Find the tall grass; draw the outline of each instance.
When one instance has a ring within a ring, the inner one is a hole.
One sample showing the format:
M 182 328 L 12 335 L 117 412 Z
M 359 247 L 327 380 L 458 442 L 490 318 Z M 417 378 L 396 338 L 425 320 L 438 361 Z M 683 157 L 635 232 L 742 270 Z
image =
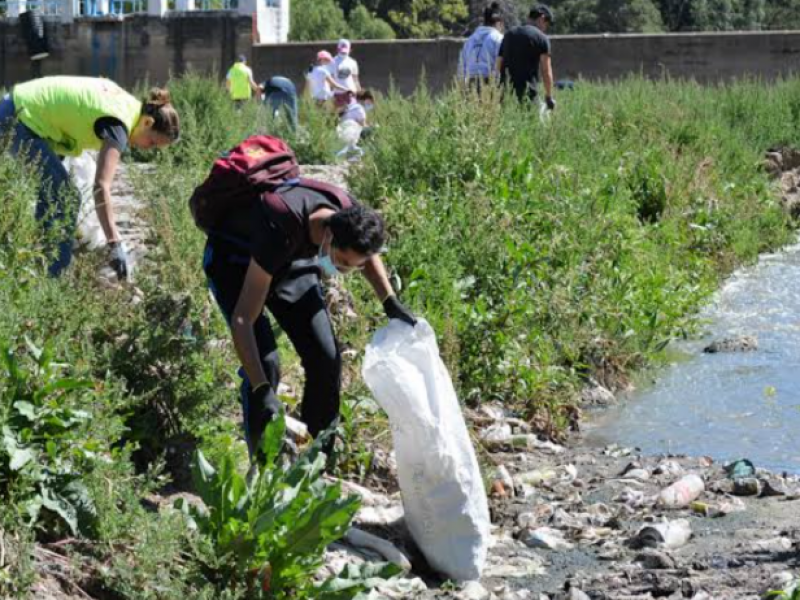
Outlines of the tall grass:
M 574 92 L 560 93 L 558 111 L 541 121 L 537 110 L 487 92 L 481 99 L 456 91 L 434 98 L 422 89 L 409 99 L 393 95 L 378 106 L 376 118 L 381 126 L 360 168 L 351 173 L 350 182 L 358 197 L 383 209 L 393 235 L 387 259 L 403 284 L 405 298 L 436 324 L 465 397 L 476 403 L 493 397 L 528 409 L 528 414 L 558 416 L 558 404 L 569 402 L 590 374 L 612 386 L 622 382 L 631 370 L 656 357 L 669 339 L 692 333 L 696 310 L 731 268 L 789 240 L 791 226 L 780 208 L 776 192 L 760 165 L 765 150 L 776 145 L 797 145 L 798 79 L 767 86 L 755 81 L 717 87 L 633 78 L 614 84 L 579 84 Z

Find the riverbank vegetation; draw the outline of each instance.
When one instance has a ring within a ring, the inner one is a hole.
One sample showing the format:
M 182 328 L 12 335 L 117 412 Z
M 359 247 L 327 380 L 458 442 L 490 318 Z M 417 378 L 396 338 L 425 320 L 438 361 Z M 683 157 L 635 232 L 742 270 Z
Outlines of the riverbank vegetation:
M 365 161 L 350 168 L 349 185 L 359 198 L 383 211 L 391 233 L 386 263 L 405 303 L 432 323 L 462 399 L 471 406 L 496 399 L 516 410 L 544 435 L 559 437 L 574 418 L 580 391 L 591 377 L 611 387 L 623 384 L 631 372 L 655 360 L 669 339 L 693 334 L 695 313 L 731 269 L 791 240 L 794 230 L 761 163 L 765 149 L 798 143 L 800 80 L 707 87 L 686 83 L 632 79 L 613 85 L 582 84 L 558 96 L 558 110 L 549 117 L 489 94 L 477 99 L 457 91 L 434 97 L 422 90 L 409 99 L 393 95 L 381 99 L 374 113 L 378 128 L 366 145 Z M 271 121 L 254 105 L 237 114 L 215 84 L 193 75 L 170 84 L 185 126 L 182 142 L 157 155 L 135 155 L 148 168 L 130 170 L 151 234 L 152 250 L 132 286 L 109 289 L 96 280 L 99 256 L 82 253 L 67 276 L 55 281 L 44 276 L 44 247 L 31 211 L 36 173 L 3 154 L 0 158 L 0 390 L 0 545 L 0 596 L 23 597 L 37 577 L 79 587 L 92 597 L 145 599 L 279 597 L 278 590 L 261 591 L 265 577 L 246 560 L 231 573 L 235 532 L 258 546 L 251 514 L 207 521 L 183 503 L 197 527 L 165 498 L 197 492 L 211 503 L 220 485 L 267 513 L 272 496 L 252 497 L 242 492 L 246 456 L 238 423 L 236 363 L 223 320 L 208 294 L 201 268 L 203 237 L 191 221 L 186 202 L 218 154 L 257 130 L 286 135 L 304 164 L 331 162 L 337 147 L 333 120 L 304 104 L 297 133 Z M 358 375 L 363 347 L 385 318 L 364 283 L 352 276 L 344 282 L 357 316 L 335 316 L 347 357 L 343 441 L 336 474 L 364 480 L 375 473 L 370 440 L 385 420 L 359 414 L 367 393 Z M 332 510 L 331 526 L 310 534 L 307 553 L 295 566 L 282 564 L 284 581 L 312 572 L 322 543 L 338 534 L 355 507 L 334 488 L 330 495 L 315 484 L 318 464 L 312 453 L 296 506 L 298 511 Z M 297 365 L 284 338 L 280 339 L 290 382 L 297 389 Z M 291 488 L 301 484 L 284 474 L 266 478 Z M 345 586 L 355 593 L 364 587 L 359 580 Z

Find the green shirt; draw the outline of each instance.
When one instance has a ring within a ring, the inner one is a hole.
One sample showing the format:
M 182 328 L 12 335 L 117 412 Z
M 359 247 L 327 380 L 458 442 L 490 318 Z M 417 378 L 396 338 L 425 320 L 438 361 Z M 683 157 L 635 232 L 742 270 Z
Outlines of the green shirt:
M 141 102 L 110 80 L 98 78 L 63 76 L 54 76 L 37 79 L 15 86 L 13 92 L 13 99 L 19 120 L 49 144 L 57 154 L 69 156 L 78 156 L 85 150 L 99 150 L 104 142 L 95 133 L 95 122 L 102 117 L 114 117 L 126 127 L 129 137 L 138 122 L 142 108 Z

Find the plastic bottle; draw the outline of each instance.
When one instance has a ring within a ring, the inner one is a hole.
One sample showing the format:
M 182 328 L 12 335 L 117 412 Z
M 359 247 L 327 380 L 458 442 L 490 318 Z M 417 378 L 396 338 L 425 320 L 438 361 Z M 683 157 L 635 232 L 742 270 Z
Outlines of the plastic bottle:
M 705 489 L 704 483 L 702 478 L 695 474 L 690 474 L 683 477 L 671 485 L 661 491 L 658 498 L 658 504 L 668 508 L 682 508 L 687 506 L 701 495 Z

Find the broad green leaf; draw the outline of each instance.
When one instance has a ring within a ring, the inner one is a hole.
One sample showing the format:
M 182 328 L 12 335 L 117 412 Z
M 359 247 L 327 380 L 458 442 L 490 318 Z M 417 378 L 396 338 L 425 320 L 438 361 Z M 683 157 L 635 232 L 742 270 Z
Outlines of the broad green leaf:
M 73 535 L 78 535 L 79 531 L 78 522 L 78 512 L 74 506 L 65 498 L 47 488 L 42 488 L 42 502 L 43 506 L 61 517 L 70 529 Z
M 263 469 L 273 469 L 276 461 L 282 447 L 286 428 L 285 420 L 285 416 L 282 412 L 272 419 L 267 425 L 261 439 L 261 449 L 263 453 Z

